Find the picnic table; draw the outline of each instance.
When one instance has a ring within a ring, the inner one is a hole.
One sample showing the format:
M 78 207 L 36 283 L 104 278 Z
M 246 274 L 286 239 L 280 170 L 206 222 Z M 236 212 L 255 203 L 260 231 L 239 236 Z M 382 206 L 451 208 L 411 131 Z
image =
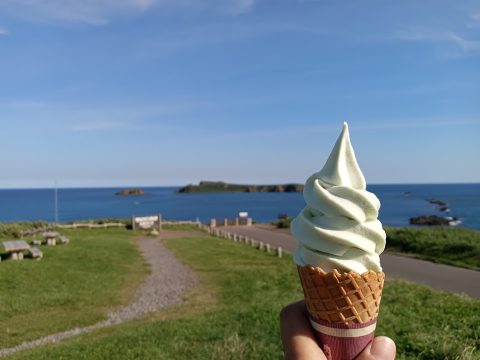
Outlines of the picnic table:
M 11 256 L 12 260 L 22 260 L 23 258 L 23 252 L 26 250 L 30 250 L 30 245 L 26 242 L 23 240 L 13 240 L 11 241 L 5 241 L 3 242 L 3 246 L 6 252 Z
M 56 242 L 57 238 L 61 235 L 57 232 L 51 231 L 49 232 L 47 232 L 43 233 L 43 236 L 46 241 L 47 241 L 47 245 L 55 246 L 56 244 Z

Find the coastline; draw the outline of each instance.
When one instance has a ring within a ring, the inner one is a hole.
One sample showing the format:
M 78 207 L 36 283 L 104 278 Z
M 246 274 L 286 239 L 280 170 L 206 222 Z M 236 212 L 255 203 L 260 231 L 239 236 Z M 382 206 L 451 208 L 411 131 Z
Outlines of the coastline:
M 177 194 L 178 187 L 142 187 L 147 193 L 143 196 L 114 196 L 115 192 L 123 189 L 123 187 L 106 187 L 102 188 L 58 188 L 58 199 L 59 221 L 64 222 L 79 220 L 110 218 L 129 218 L 133 215 L 140 216 L 161 213 L 167 220 L 199 220 L 206 222 L 213 218 L 235 218 L 241 210 L 248 212 L 255 222 L 268 223 L 277 220 L 279 214 L 285 214 L 294 218 L 304 206 L 304 201 L 301 193 L 203 193 Z M 367 186 L 381 199 L 380 219 L 384 225 L 396 227 L 409 226 L 408 222 L 411 217 L 431 215 L 456 217 L 463 222 L 458 226 L 480 230 L 480 210 L 477 205 L 480 201 L 480 184 L 434 184 L 396 185 L 388 184 L 374 185 Z M 54 189 L 2 189 L 0 193 L 0 222 L 25 221 L 54 221 Z M 430 204 L 427 199 L 440 199 L 446 203 L 450 212 L 447 214 L 436 209 L 434 204 Z M 410 196 L 405 196 L 405 192 L 411 192 Z

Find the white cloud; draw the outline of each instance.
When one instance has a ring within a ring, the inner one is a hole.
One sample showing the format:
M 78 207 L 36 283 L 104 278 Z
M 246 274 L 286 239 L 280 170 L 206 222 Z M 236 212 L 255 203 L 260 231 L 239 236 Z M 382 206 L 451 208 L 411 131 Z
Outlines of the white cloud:
M 470 15 L 470 21 L 466 24 L 467 28 L 476 28 L 480 27 L 480 13 L 478 13 Z
M 200 9 L 209 10 L 217 10 L 228 13 L 233 14 L 238 14 L 247 12 L 253 9 L 254 6 L 258 0 L 156 0 L 159 5 L 166 7 L 178 7 L 189 10 L 196 10 Z
M 94 121 L 96 122 L 84 122 L 75 124 L 72 128 L 72 131 L 88 131 L 107 130 L 116 128 L 121 127 L 122 123 L 118 122 L 110 121 L 106 121 L 100 122 Z
M 230 10 L 232 13 L 236 13 L 238 14 L 247 12 L 251 10 L 255 4 L 255 0 L 233 0 L 229 2 L 231 2 L 231 6 Z
M 188 115 L 203 104 L 183 100 L 164 102 L 158 99 L 144 100 L 138 103 L 129 102 L 128 104 L 118 103 L 64 103 L 48 102 L 26 99 L 0 100 L 0 138 L 7 133 L 15 134 L 20 129 L 24 129 L 28 132 L 46 134 L 58 132 L 64 133 L 79 132 L 100 132 L 109 130 L 130 131 L 136 131 L 146 126 L 153 126 L 157 123 L 161 128 L 166 128 L 175 122 L 176 115 L 184 114 Z
M 465 52 L 472 52 L 480 50 L 480 41 L 467 39 L 467 38 L 457 33 L 450 30 L 435 30 L 420 28 L 412 28 L 405 31 L 400 34 L 400 38 L 404 40 L 411 41 L 427 42 L 442 43 L 450 44 L 455 46 L 459 48 Z
M 469 40 L 453 32 L 447 32 L 445 35 L 445 39 L 451 41 L 462 48 L 465 51 L 475 50 L 479 50 L 480 48 L 480 41 L 473 40 Z
M 52 20 L 86 24 L 91 25 L 103 25 L 108 24 L 111 20 L 117 16 L 128 16 L 132 14 L 144 12 L 154 7 L 163 8 L 179 8 L 192 11 L 200 9 L 213 10 L 219 10 L 227 13 L 236 14 L 244 13 L 250 11 L 258 0 L 80 0 L 10 0 L 8 1 L 0 1 L 0 13 L 5 16 L 16 17 L 32 21 L 50 21 Z
M 38 20 L 42 21 L 51 20 L 55 20 L 89 24 L 92 25 L 102 25 L 108 23 L 113 16 L 144 11 L 154 5 L 155 0 L 84 0 L 80 1 L 76 0 L 52 0 L 48 1 L 42 0 L 12 0 L 4 2 L 0 2 L 0 12 L 7 16 L 18 17 L 30 20 Z
M 427 118 L 399 119 L 393 118 L 386 118 L 381 121 L 358 122 L 354 121 L 347 121 L 350 127 L 356 131 L 378 131 L 400 129 L 444 128 L 448 128 L 464 126 L 475 126 L 480 125 L 480 119 L 470 118 L 472 119 L 461 119 L 453 120 L 449 119 Z M 320 120 L 321 125 L 311 125 L 283 126 L 272 129 L 251 129 L 239 130 L 234 133 L 228 131 L 221 134 L 222 140 L 239 138 L 252 137 L 264 139 L 270 137 L 284 137 L 289 138 L 297 136 L 302 137 L 313 136 L 317 134 L 332 133 L 339 131 L 341 125 L 341 121 L 333 122 L 326 120 Z M 203 137 L 207 141 L 211 140 L 219 134 L 212 134 L 212 137 Z
M 8 29 L 1 27 L 0 28 L 0 36 L 4 35 L 8 35 L 9 33 Z
M 155 1 L 156 0 L 132 0 L 132 4 L 136 6 L 136 8 L 137 8 L 141 10 L 145 10 L 149 8 L 154 5 Z

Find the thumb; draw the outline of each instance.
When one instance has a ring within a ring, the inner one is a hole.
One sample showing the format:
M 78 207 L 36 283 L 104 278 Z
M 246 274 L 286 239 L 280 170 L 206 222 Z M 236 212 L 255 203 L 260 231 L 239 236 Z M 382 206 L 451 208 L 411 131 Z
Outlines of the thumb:
M 395 344 L 392 339 L 384 336 L 380 336 L 375 338 L 358 356 L 355 360 L 394 360 L 396 355 L 396 348 Z

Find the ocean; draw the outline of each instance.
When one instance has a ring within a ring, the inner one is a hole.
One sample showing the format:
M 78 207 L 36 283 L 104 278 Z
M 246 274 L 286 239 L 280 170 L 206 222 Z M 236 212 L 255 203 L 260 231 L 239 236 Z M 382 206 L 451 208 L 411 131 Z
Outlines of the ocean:
M 177 187 L 144 187 L 146 196 L 118 196 L 114 194 L 121 188 L 58 188 L 58 217 L 60 222 L 104 218 L 126 218 L 161 213 L 165 220 L 199 220 L 206 223 L 212 218 L 232 218 L 245 211 L 257 222 L 266 223 L 276 220 L 281 213 L 295 217 L 305 204 L 301 193 L 198 193 L 182 194 L 176 193 Z M 460 226 L 480 230 L 480 184 L 401 184 L 397 185 L 370 185 L 368 189 L 379 197 L 382 205 L 379 218 L 385 226 L 409 226 L 409 218 L 422 215 L 433 215 L 458 217 L 461 221 Z M 43 220 L 52 222 L 55 218 L 54 189 L 9 189 L 0 191 L 0 222 Z M 426 199 L 432 198 L 445 202 L 450 210 L 448 214 L 442 213 Z

